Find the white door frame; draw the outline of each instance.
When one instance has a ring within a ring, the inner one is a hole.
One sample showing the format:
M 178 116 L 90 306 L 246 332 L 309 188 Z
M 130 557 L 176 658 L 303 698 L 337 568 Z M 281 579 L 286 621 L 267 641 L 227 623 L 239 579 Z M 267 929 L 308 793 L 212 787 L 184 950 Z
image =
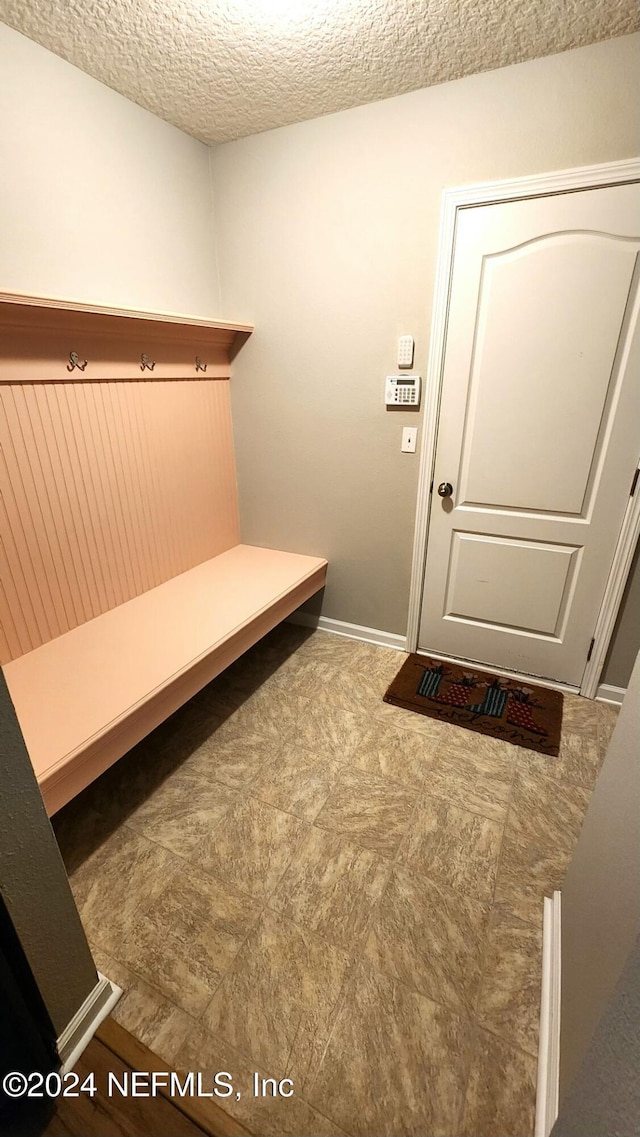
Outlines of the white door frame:
M 522 178 L 446 189 L 442 198 L 439 241 L 429 355 L 424 395 L 424 413 L 420 459 L 407 634 L 407 650 L 414 653 L 417 649 L 425 570 L 431 497 L 430 488 L 433 475 L 457 218 L 459 210 L 466 207 L 611 185 L 640 180 L 640 158 L 570 169 Z M 583 677 L 580 694 L 594 698 L 622 598 L 636 543 L 640 534 L 640 490 L 629 502 L 614 557 L 595 631 L 593 649 Z

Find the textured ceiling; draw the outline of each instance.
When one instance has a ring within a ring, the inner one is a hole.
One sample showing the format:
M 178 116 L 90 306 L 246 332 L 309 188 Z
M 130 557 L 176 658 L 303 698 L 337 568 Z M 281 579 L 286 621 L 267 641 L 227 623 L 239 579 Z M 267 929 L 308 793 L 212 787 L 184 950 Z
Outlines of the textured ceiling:
M 640 28 L 640 8 L 635 0 L 0 0 L 0 19 L 150 111 L 207 143 L 224 141 L 531 58 L 543 56 L 631 32 Z

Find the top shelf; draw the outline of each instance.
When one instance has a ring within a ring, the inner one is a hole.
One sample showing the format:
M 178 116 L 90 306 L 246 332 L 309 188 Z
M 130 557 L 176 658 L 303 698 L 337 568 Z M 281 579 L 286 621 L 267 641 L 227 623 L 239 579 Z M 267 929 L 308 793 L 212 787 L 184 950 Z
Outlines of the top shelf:
M 83 381 L 111 379 L 228 378 L 231 360 L 253 330 L 252 325 L 164 313 L 157 313 L 88 305 L 44 298 L 0 292 L 0 382 Z M 76 355 L 79 365 L 69 369 L 71 351 Z M 155 366 L 141 368 L 142 354 Z M 196 357 L 207 365 L 206 372 L 196 367 Z

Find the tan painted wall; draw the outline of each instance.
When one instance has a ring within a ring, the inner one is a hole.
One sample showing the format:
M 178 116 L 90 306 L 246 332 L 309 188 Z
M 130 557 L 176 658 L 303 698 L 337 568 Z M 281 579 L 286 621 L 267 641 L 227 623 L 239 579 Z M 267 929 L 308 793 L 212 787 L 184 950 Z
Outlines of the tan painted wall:
M 400 453 L 401 426 L 417 422 L 410 412 L 386 413 L 382 403 L 384 375 L 395 370 L 396 336 L 407 331 L 416 337 L 416 370 L 425 374 L 435 270 L 441 191 L 448 186 L 524 175 L 638 155 L 640 147 L 640 36 L 631 36 L 469 78 L 220 146 L 211 153 L 224 314 L 241 313 L 257 330 L 234 364 L 233 397 L 243 540 L 329 557 L 330 567 L 323 614 L 401 634 L 406 628 L 418 458 Z
M 212 214 L 207 147 L 137 106 L 12 29 L 0 23 L 0 216 L 3 233 L 0 242 L 0 290 L 126 307 L 172 311 L 205 316 L 215 315 L 219 302 L 212 230 Z
M 640 753 L 638 745 L 640 734 L 640 660 L 638 656 L 608 752 L 591 800 L 577 845 L 562 888 L 562 1002 L 561 1025 L 561 1095 L 565 1094 L 584 1056 L 599 1020 L 612 994 L 626 960 L 640 931 Z

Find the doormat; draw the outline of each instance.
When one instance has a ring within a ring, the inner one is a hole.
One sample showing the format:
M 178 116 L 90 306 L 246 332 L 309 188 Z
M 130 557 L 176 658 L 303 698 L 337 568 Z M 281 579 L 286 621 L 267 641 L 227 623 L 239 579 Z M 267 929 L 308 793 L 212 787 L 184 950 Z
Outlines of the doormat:
M 405 662 L 383 697 L 386 702 L 430 717 L 498 738 L 511 743 L 552 756 L 558 756 L 562 718 L 563 693 L 463 666 L 439 661 L 413 653 Z

